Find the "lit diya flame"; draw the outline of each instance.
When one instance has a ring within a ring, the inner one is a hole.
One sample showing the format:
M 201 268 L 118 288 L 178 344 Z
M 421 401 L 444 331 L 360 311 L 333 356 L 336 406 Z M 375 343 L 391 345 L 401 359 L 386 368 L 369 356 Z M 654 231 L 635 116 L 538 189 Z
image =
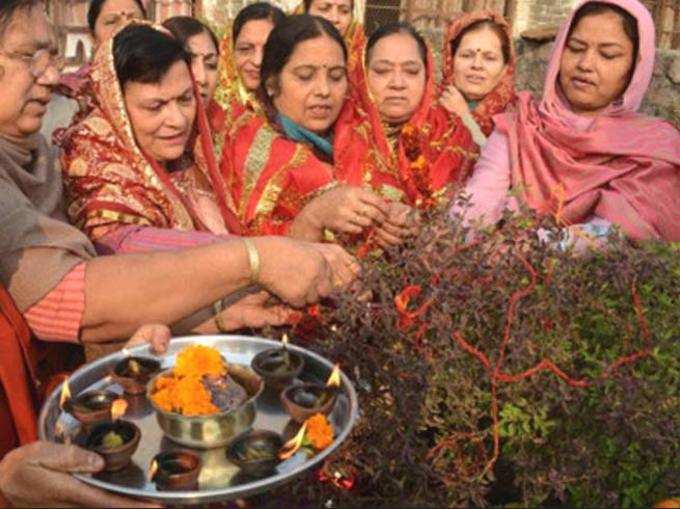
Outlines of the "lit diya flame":
M 121 398 L 118 398 L 112 402 L 111 409 L 111 419 L 115 421 L 124 415 L 127 409 L 128 405 L 127 401 Z
M 288 335 L 284 333 L 283 337 L 282 338 L 283 349 L 287 348 L 289 341 Z
M 62 421 L 58 421 L 55 426 L 55 437 L 63 440 L 63 443 L 69 445 L 71 444 L 71 437 Z
M 67 401 L 71 399 L 71 392 L 69 387 L 68 380 L 65 380 L 63 383 L 60 398 L 59 404 L 59 408 L 63 410 L 65 405 Z
M 302 446 L 306 431 L 307 423 L 305 422 L 300 429 L 294 438 L 285 443 L 279 452 L 279 459 L 286 460 L 293 456 Z
M 326 387 L 340 387 L 341 383 L 339 364 L 335 364 L 331 374 L 328 379 L 326 383 Z
M 151 463 L 147 472 L 149 480 L 153 480 L 157 472 L 159 467 L 157 462 L 154 458 Z
M 131 356 L 131 352 L 126 348 L 122 348 L 124 349 L 121 349 L 121 353 L 122 353 L 124 357 L 129 357 Z

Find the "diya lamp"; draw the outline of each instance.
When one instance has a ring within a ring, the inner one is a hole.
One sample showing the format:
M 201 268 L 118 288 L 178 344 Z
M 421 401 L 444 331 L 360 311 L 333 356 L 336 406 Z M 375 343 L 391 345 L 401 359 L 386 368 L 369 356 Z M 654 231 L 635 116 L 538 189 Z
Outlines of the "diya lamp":
M 280 463 L 279 452 L 283 445 L 283 440 L 279 434 L 271 431 L 261 430 L 251 430 L 235 438 L 227 447 L 226 451 L 227 459 L 240 468 L 243 473 L 251 477 L 266 477 L 273 471 L 278 463 Z
M 124 402 L 118 395 L 110 391 L 102 390 L 93 390 L 84 392 L 72 399 L 68 382 L 67 380 L 63 383 L 60 399 L 60 408 L 65 411 L 71 414 L 85 426 L 110 419 L 111 417 L 112 406 L 115 401 L 120 399 Z
M 115 365 L 111 374 L 113 380 L 119 384 L 127 394 L 135 395 L 144 394 L 149 381 L 161 368 L 161 363 L 157 360 L 149 357 L 131 356 L 128 351 L 124 349 L 125 357 Z
M 296 422 L 302 423 L 315 414 L 319 413 L 327 416 L 332 410 L 336 401 L 340 386 L 340 375 L 339 366 L 336 364 L 325 385 L 309 382 L 298 385 L 292 385 L 285 389 L 281 394 L 281 400 L 284 408 Z
M 120 419 L 127 409 L 127 404 L 125 400 L 119 399 L 112 404 L 111 411 L 111 421 L 99 423 L 93 426 L 85 438 L 84 444 L 85 448 L 101 455 L 105 461 L 104 471 L 117 471 L 126 467 L 130 462 L 132 456 L 138 447 L 141 436 L 140 430 L 134 423 Z
M 301 372 L 304 367 L 304 357 L 298 353 L 288 350 L 288 337 L 284 334 L 281 348 L 273 348 L 265 350 L 257 354 L 252 360 L 251 365 L 254 371 L 264 379 L 267 386 L 275 390 L 281 390 L 290 385 L 293 381 Z
M 183 450 L 162 452 L 156 455 L 151 462 L 148 474 L 151 481 L 154 482 L 159 490 L 195 490 L 198 486 L 198 479 L 201 468 L 201 462 L 199 457 L 195 453 Z
M 286 460 L 294 456 L 297 451 L 302 448 L 306 432 L 307 425 L 306 421 L 300 428 L 297 433 L 292 439 L 285 443 L 279 451 L 278 455 L 280 460 Z

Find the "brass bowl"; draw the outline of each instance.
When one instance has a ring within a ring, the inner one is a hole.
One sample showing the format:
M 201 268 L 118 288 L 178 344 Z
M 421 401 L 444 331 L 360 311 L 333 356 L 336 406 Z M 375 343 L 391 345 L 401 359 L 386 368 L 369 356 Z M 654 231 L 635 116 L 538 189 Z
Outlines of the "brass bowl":
M 191 448 L 206 449 L 221 447 L 225 445 L 234 437 L 250 429 L 256 417 L 255 401 L 264 389 L 264 381 L 256 373 L 246 366 L 235 364 L 228 364 L 228 374 L 247 391 L 248 398 L 240 407 L 224 412 L 219 412 L 211 415 L 187 416 L 174 412 L 167 412 L 157 407 L 151 396 L 157 379 L 172 370 L 167 370 L 160 373 L 150 380 L 147 386 L 147 396 L 151 405 L 156 412 L 157 420 L 164 433 L 170 440 Z
M 138 427 L 132 422 L 120 420 L 110 422 L 105 422 L 95 425 L 88 434 L 85 440 L 85 448 L 95 452 L 102 456 L 105 461 L 105 466 L 104 471 L 111 472 L 121 470 L 129 464 L 132 456 L 138 447 L 141 437 L 141 433 Z M 121 445 L 113 447 L 106 447 L 101 443 L 104 436 L 110 432 L 116 432 L 124 441 Z

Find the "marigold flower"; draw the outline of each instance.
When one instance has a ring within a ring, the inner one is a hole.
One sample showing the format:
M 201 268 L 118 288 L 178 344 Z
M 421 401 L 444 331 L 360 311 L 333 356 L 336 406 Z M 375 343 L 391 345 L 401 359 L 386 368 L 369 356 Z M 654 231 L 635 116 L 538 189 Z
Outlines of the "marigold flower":
M 177 377 L 190 376 L 217 375 L 223 375 L 227 372 L 225 363 L 222 358 L 219 351 L 213 348 L 201 345 L 192 345 L 182 350 L 177 357 L 174 373 Z
M 314 448 L 318 450 L 322 450 L 329 446 L 333 441 L 333 429 L 325 415 L 318 413 L 315 414 L 306 421 L 307 426 L 306 437 Z

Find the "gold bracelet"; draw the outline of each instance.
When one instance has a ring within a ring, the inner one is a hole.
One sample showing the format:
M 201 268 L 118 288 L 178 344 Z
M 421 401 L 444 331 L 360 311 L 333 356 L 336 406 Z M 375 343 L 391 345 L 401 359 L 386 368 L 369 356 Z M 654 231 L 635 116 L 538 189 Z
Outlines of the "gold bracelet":
M 213 308 L 215 313 L 214 320 L 217 330 L 222 333 L 226 333 L 229 332 L 222 319 L 221 314 L 223 310 L 223 303 L 222 298 L 214 303 Z
M 251 283 L 257 283 L 260 274 L 261 262 L 259 253 L 255 245 L 250 238 L 244 237 L 243 236 L 243 240 L 246 247 L 250 269 L 250 277 Z

